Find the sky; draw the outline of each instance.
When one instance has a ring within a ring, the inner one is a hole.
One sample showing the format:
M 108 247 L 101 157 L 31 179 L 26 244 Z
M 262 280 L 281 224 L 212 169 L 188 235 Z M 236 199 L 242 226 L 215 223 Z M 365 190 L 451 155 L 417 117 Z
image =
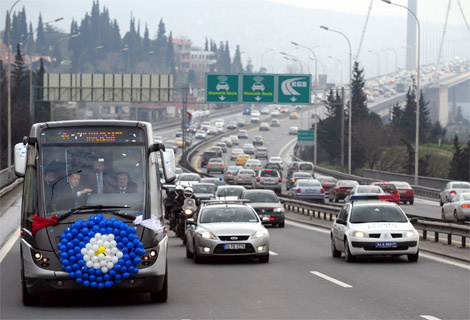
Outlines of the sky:
M 231 45 L 232 57 L 237 43 L 241 48 L 243 62 L 245 66 L 249 57 L 258 69 L 266 51 L 272 49 L 277 54 L 269 53 L 264 56 L 264 65 L 275 72 L 285 72 L 286 63 L 278 52 L 293 50 L 290 40 L 306 44 L 310 47 L 318 46 L 317 54 L 323 62 L 323 68 L 333 69 L 338 75 L 339 65 L 327 57 L 334 54 L 343 64 L 343 73 L 347 73 L 348 48 L 330 33 L 319 29 L 319 25 L 324 24 L 342 31 L 349 35 L 354 53 L 358 50 L 361 35 L 371 1 L 367 0 L 150 0 L 99 0 L 100 8 L 107 7 L 111 17 L 119 22 L 122 37 L 129 28 L 130 17 L 133 16 L 141 25 L 141 35 L 146 22 L 150 31 L 150 37 L 155 38 L 158 23 L 162 18 L 165 23 L 167 31 L 172 31 L 174 37 L 191 39 L 194 45 L 203 47 L 206 37 L 213 38 L 217 43 L 228 40 Z M 384 62 L 389 62 L 388 70 L 391 70 L 393 53 L 384 49 L 391 48 L 397 51 L 406 44 L 406 9 L 387 4 L 379 0 L 374 0 L 370 19 L 364 41 L 362 58 L 365 65 L 369 64 L 368 70 L 377 70 L 381 63 L 382 71 L 387 67 Z M 68 32 L 73 19 L 80 21 L 86 13 L 91 11 L 93 0 L 20 0 L 14 10 L 26 9 L 27 18 L 36 25 L 40 12 L 44 22 L 63 17 L 62 21 L 53 25 L 62 31 Z M 426 61 L 426 46 L 435 48 L 440 41 L 448 0 L 419 0 L 418 13 L 422 30 L 423 61 Z M 462 42 L 470 43 L 470 38 L 458 6 L 459 1 L 467 15 L 467 21 L 470 21 L 470 0 L 456 0 L 452 0 L 447 33 L 449 47 Z M 0 0 L 0 30 L 5 27 L 5 13 L 16 0 Z M 291 51 L 305 61 L 304 69 L 309 59 L 308 52 Z M 369 51 L 382 50 L 380 61 Z M 407 6 L 408 0 L 394 0 L 392 1 Z M 428 54 L 427 60 L 432 60 L 437 53 Z M 459 50 L 453 50 L 448 56 L 460 54 Z M 397 62 L 402 64 L 403 49 Z

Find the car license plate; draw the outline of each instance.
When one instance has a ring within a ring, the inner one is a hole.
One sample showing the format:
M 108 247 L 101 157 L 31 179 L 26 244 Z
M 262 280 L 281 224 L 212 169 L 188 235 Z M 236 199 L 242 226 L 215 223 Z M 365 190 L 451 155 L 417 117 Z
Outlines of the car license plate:
M 408 192 L 405 190 L 399 190 L 399 191 L 400 194 L 404 194 Z
M 309 192 L 313 192 L 316 190 L 312 189 L 307 189 L 304 191 Z
M 376 242 L 375 244 L 375 248 L 394 248 L 398 246 L 397 243 L 398 242 Z
M 224 247 L 225 250 L 238 250 L 243 249 L 241 250 L 245 249 L 245 244 L 225 244 Z

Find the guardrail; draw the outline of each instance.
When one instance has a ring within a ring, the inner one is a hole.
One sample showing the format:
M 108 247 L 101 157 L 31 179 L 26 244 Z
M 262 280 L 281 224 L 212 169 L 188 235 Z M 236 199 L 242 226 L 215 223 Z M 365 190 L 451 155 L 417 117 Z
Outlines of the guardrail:
M 466 238 L 470 238 L 470 226 L 464 225 L 431 221 L 420 219 L 412 225 L 417 229 L 423 231 L 423 239 L 426 240 L 428 232 L 435 232 L 435 242 L 438 242 L 439 238 L 439 234 L 446 234 L 448 239 L 447 243 L 450 245 L 452 242 L 452 237 L 457 236 L 461 237 L 461 247 L 466 248 Z M 327 205 L 315 204 L 305 201 L 282 197 L 280 197 L 284 205 L 285 209 L 306 215 L 312 218 L 314 218 L 332 221 L 336 219 L 341 208 L 337 206 L 331 206 Z

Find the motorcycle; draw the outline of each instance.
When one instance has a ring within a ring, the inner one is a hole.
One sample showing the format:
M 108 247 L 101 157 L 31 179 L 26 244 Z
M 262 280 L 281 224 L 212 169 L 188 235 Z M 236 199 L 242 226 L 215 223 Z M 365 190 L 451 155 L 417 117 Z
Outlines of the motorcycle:
M 197 209 L 197 207 L 195 199 L 189 198 L 185 198 L 182 208 L 182 209 L 178 216 L 176 225 L 175 230 L 176 235 L 182 239 L 184 245 L 185 243 L 186 245 L 186 237 L 185 233 L 186 227 L 186 221 L 193 216 Z

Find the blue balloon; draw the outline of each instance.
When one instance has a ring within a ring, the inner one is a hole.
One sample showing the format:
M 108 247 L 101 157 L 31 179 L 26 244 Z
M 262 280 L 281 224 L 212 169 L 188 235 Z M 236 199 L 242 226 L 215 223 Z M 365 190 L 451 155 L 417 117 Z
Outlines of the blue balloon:
M 90 282 L 88 280 L 84 280 L 86 281 L 83 281 L 83 286 L 88 287 L 90 286 Z
M 77 238 L 80 242 L 79 241 L 80 245 L 82 241 L 84 237 L 85 236 L 81 233 L 80 232 L 77 236 Z
M 82 284 L 83 283 L 83 279 L 79 277 L 78 278 L 77 276 L 76 281 L 78 284 Z
M 105 287 L 109 288 L 110 287 L 114 284 L 113 283 L 112 281 L 106 281 L 105 283 Z
M 100 221 L 99 226 L 102 228 L 106 228 L 106 221 Z
M 103 282 L 103 277 L 100 276 L 96 278 L 96 281 L 100 283 L 101 282 Z
M 124 254 L 122 259 L 126 261 L 129 260 L 129 255 L 128 254 Z
M 121 230 L 120 233 L 120 235 L 122 239 L 126 238 L 127 234 L 124 230 Z
M 78 263 L 79 267 L 81 267 L 81 268 L 85 267 L 86 264 L 84 260 L 82 259 L 83 260 L 79 260 Z
M 79 231 L 75 228 L 73 228 L 71 232 L 73 236 L 74 236 L 78 235 Z
M 103 219 L 103 215 L 100 213 L 98 214 L 96 215 L 98 216 L 96 216 L 98 220 L 102 220 Z
M 105 281 L 109 281 L 111 278 L 109 274 L 104 274 L 103 278 Z
M 89 268 L 88 271 L 89 274 L 91 275 L 95 274 L 95 269 L 93 268 Z
M 117 235 L 116 237 L 115 235 L 115 240 L 116 242 L 120 242 L 122 240 L 121 236 Z
M 119 264 L 115 264 L 117 265 L 114 265 L 113 270 L 115 273 L 119 273 L 120 269 L 120 265 Z
M 84 248 L 86 245 L 87 244 L 83 241 L 80 241 L 79 244 L 80 248 Z M 83 240 L 82 238 L 81 240 Z
M 125 266 L 128 268 L 132 266 L 132 261 L 128 260 L 126 260 Z
M 89 279 L 89 277 L 90 277 L 88 273 L 83 273 L 82 278 L 85 279 Z
M 126 237 L 125 236 L 122 240 L 122 244 L 123 242 L 126 246 L 128 242 L 129 244 L 129 239 Z
M 113 268 L 112 270 L 109 270 L 108 273 L 111 278 L 114 278 L 116 276 L 116 272 Z
M 90 231 L 89 230 L 86 226 L 85 228 L 82 228 L 81 233 L 85 235 L 88 235 Z
M 103 274 L 101 270 L 102 269 L 96 269 L 95 273 L 97 276 L 101 276 Z
M 76 260 L 75 256 L 70 256 L 68 260 L 69 260 L 69 262 L 73 264 L 74 262 L 75 264 Z
M 90 216 L 89 221 L 89 222 L 94 224 L 95 218 L 96 220 L 95 216 Z
M 140 242 L 138 239 L 134 239 L 132 242 L 132 243 L 134 247 L 138 247 Z
M 96 281 L 96 276 L 94 275 L 90 275 L 89 278 L 90 281 Z
M 73 238 L 75 239 L 71 239 L 73 240 L 71 241 L 74 246 L 78 246 L 79 242 L 79 239 L 77 238 Z
M 70 273 L 71 271 L 72 273 L 73 268 L 72 270 L 72 266 L 68 265 L 67 267 L 66 265 L 65 271 Z
M 95 225 L 96 226 L 93 226 L 92 230 L 97 233 L 97 231 L 98 233 L 100 229 L 99 226 Z
M 67 259 L 63 259 L 62 264 L 62 265 L 67 266 L 71 265 L 70 264 L 70 261 Z
M 69 271 L 69 277 L 73 279 L 74 277 L 75 279 L 75 274 L 72 270 L 70 273 Z
M 129 255 L 130 259 L 132 260 L 136 258 L 136 254 L 134 252 L 130 252 Z
M 109 234 L 113 233 L 113 228 L 108 226 L 106 229 L 106 233 Z
M 66 227 L 68 228 L 65 228 L 64 233 L 69 233 L 71 231 L 70 227 Z
M 127 272 L 127 267 L 125 266 L 121 266 L 120 271 L 122 274 Z
M 78 277 L 82 277 L 83 273 L 82 275 L 82 271 L 78 270 L 75 272 L 75 275 Z
M 121 274 L 117 274 L 115 277 L 115 279 L 120 280 L 122 279 L 122 275 Z
M 103 287 L 105 287 L 103 283 L 98 283 L 98 289 L 100 289 L 101 290 L 105 288 Z
M 118 260 L 118 265 L 124 265 L 125 264 L 125 260 L 122 258 Z
M 128 272 L 124 272 L 122 276 L 125 280 L 126 279 L 130 277 L 130 274 Z
M 71 256 L 75 255 L 75 253 L 73 249 L 69 249 L 67 252 L 69 256 Z
M 141 261 L 142 260 L 138 257 L 136 257 L 135 259 L 134 257 L 133 263 L 134 265 L 138 265 Z
M 129 250 L 132 250 L 134 247 L 133 243 L 129 243 L 126 245 Z
M 126 247 L 125 247 L 121 250 L 124 254 L 128 254 L 129 253 L 129 249 Z
M 90 284 L 90 285 L 92 288 L 96 288 L 98 284 L 97 283 L 96 281 L 92 281 Z
M 66 238 L 67 240 L 71 240 L 73 237 L 72 233 L 68 232 L 70 233 L 66 233 Z
M 71 242 L 67 243 L 67 247 L 66 245 L 67 249 L 73 249 L 74 248 L 74 244 Z
M 121 250 L 124 248 L 124 244 L 122 242 L 118 242 L 120 243 L 117 243 L 117 248 Z
M 118 284 L 117 285 L 121 284 L 121 280 L 115 279 L 114 280 L 114 284 Z
M 72 266 L 72 270 L 76 271 L 79 270 L 79 267 L 77 263 L 74 263 Z

